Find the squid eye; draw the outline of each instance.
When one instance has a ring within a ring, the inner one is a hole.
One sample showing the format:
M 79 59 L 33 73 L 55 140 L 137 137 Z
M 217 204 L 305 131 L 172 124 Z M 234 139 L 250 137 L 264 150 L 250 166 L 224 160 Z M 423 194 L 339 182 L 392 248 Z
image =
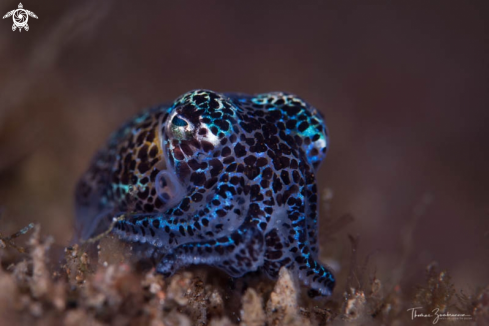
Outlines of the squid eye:
M 192 123 L 181 117 L 177 114 L 175 114 L 171 119 L 169 122 L 169 129 L 173 138 L 180 140 L 190 139 L 192 137 L 192 133 L 194 129 L 194 127 Z
M 175 126 L 179 127 L 183 127 L 188 125 L 188 122 L 182 119 L 177 116 L 175 116 L 172 120 L 172 124 Z

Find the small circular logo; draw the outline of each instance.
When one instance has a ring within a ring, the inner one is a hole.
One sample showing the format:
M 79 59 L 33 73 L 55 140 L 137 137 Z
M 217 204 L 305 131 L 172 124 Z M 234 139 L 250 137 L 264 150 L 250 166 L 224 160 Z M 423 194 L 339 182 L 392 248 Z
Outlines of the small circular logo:
M 12 31 L 14 31 L 18 29 L 20 33 L 22 29 L 29 30 L 29 27 L 27 23 L 28 21 L 29 16 L 37 19 L 39 17 L 32 12 L 28 10 L 23 9 L 23 7 L 22 3 L 19 3 L 18 8 L 9 12 L 3 16 L 3 19 L 7 18 L 11 16 L 13 17 L 13 20 Z

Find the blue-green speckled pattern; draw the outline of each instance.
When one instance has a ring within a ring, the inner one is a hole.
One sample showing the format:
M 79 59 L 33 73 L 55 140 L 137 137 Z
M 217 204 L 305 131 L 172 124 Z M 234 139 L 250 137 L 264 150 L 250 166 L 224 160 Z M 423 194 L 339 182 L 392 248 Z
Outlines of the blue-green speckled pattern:
M 223 94 L 205 90 L 195 90 L 182 95 L 173 104 L 149 109 L 125 125 L 111 137 L 106 148 L 98 153 L 77 187 L 77 217 L 76 224 L 78 239 L 85 239 L 106 228 L 114 216 L 125 214 L 124 220 L 118 222 L 113 230 L 122 240 L 133 242 L 145 248 L 145 256 L 158 257 L 157 270 L 169 276 L 179 268 L 192 264 L 206 264 L 221 268 L 234 278 L 260 268 L 272 277 L 276 277 L 281 266 L 287 266 L 311 289 L 310 294 L 331 295 L 335 282 L 332 273 L 318 261 L 317 224 L 318 198 L 315 173 L 326 154 L 329 143 L 325 124 L 319 112 L 297 96 L 278 92 L 253 96 L 242 94 Z

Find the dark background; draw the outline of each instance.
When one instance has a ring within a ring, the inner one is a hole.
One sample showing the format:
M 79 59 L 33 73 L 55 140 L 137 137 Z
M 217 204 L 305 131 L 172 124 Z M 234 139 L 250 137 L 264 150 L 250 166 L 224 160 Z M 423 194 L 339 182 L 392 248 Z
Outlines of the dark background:
M 489 67 L 488 6 L 482 1 L 408 1 L 384 2 L 216 1 L 107 2 L 103 1 L 26 1 L 23 7 L 36 13 L 39 19 L 29 18 L 29 32 L 11 32 L 12 18 L 0 21 L 0 203 L 3 210 L 0 222 L 0 233 L 10 233 L 34 221 L 42 223 L 43 233 L 53 235 L 60 245 L 66 244 L 72 236 L 74 186 L 95 151 L 120 124 L 145 107 L 172 100 L 182 93 L 195 88 L 254 93 L 280 90 L 298 94 L 324 113 L 331 136 L 330 152 L 319 173 L 320 189 L 329 188 L 334 195 L 329 210 L 322 206 L 322 234 L 326 234 L 326 217 L 337 218 L 349 212 L 356 219 L 331 239 L 321 238 L 323 259 L 340 268 L 339 274 L 346 274 L 350 246 L 346 234 L 360 235 L 360 256 L 372 254 L 371 265 L 383 282 L 392 286 L 402 278 L 422 277 L 424 267 L 433 260 L 450 271 L 458 288 L 470 290 L 489 282 L 489 171 L 488 167 L 489 115 L 488 105 Z M 1 1 L 1 15 L 17 7 L 18 1 Z

